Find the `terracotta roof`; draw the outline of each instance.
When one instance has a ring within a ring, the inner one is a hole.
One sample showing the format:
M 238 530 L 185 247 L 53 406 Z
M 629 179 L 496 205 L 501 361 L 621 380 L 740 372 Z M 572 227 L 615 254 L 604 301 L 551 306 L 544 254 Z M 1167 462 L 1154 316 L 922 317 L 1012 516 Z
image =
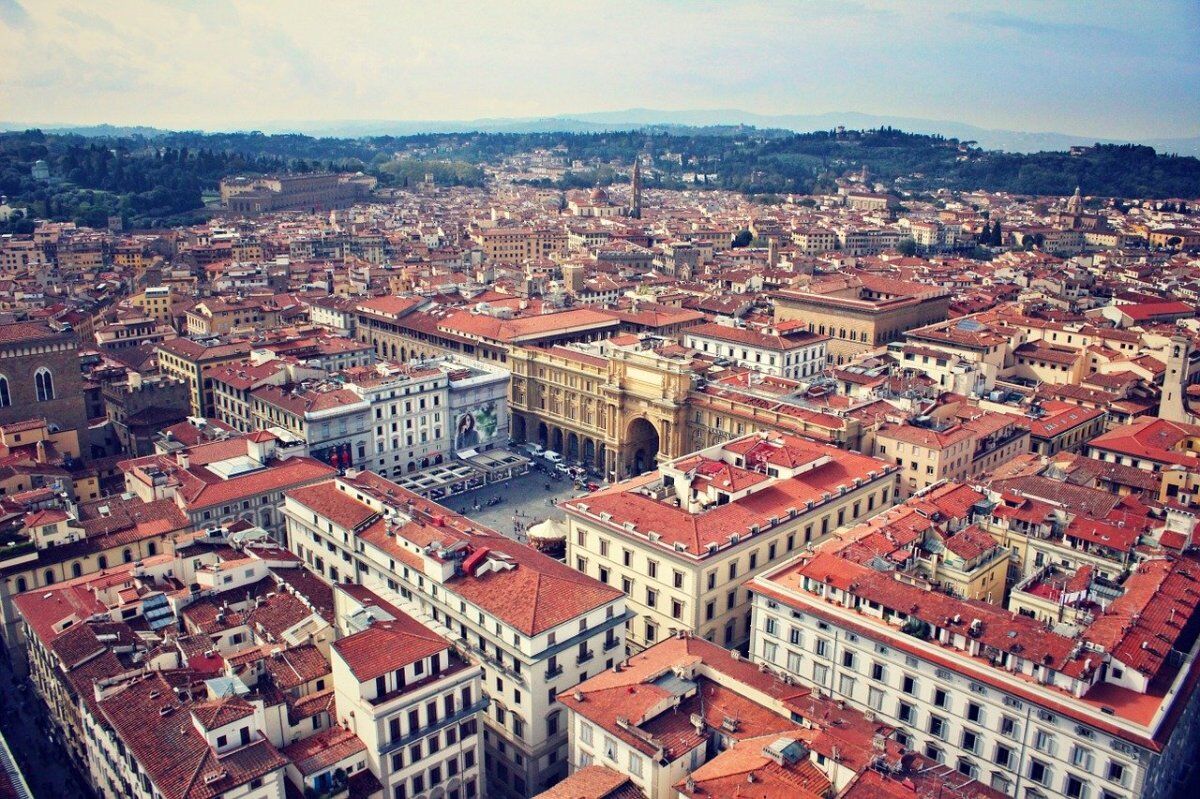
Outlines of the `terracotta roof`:
M 165 799 L 214 799 L 257 778 L 283 769 L 288 761 L 264 738 L 255 738 L 247 745 L 218 757 L 188 718 L 190 705 L 177 700 L 169 675 L 159 672 L 133 682 L 100 702 L 100 711 Z M 172 711 L 160 712 L 162 707 L 171 707 Z
M 340 639 L 333 644 L 333 648 L 343 660 L 359 682 L 367 682 L 448 649 L 449 643 L 420 622 L 405 614 L 399 614 L 393 620 L 377 621 L 365 630 Z
M 578 770 L 560 781 L 548 790 L 537 795 L 534 799 L 642 799 L 645 795 L 631 783 L 629 776 L 600 765 L 589 765 Z

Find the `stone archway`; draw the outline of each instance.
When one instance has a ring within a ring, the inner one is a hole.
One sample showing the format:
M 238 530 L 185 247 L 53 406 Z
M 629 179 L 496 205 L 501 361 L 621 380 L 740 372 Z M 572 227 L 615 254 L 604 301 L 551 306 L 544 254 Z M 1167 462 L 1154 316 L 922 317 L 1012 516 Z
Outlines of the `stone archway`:
M 561 454 L 563 450 L 563 432 L 561 428 L 554 427 L 551 432 L 549 449 Z
M 539 422 L 537 430 L 537 443 L 541 445 L 544 448 L 548 448 L 550 439 L 548 427 L 545 422 Z
M 583 455 L 582 459 L 586 465 L 596 465 L 596 450 L 594 440 L 590 438 L 585 438 L 583 442 L 582 455 Z
M 657 459 L 660 443 L 659 432 L 653 423 L 642 416 L 631 420 L 627 429 L 624 443 L 625 455 L 624 466 L 627 474 L 634 476 L 656 468 Z
M 511 438 L 517 442 L 525 442 L 527 433 L 526 430 L 526 421 L 524 416 L 520 414 L 512 414 L 512 421 Z
M 580 459 L 579 438 L 575 432 L 568 432 L 565 443 L 565 450 L 563 454 L 568 461 L 573 463 Z

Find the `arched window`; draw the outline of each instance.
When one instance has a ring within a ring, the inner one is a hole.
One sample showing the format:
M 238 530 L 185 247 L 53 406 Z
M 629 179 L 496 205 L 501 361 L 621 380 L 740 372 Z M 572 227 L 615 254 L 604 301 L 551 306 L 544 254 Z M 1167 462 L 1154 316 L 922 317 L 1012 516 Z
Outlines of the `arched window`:
M 11 404 L 11 398 L 8 381 L 6 376 L 0 375 L 0 407 L 9 407 Z
M 131 550 L 127 548 L 123 550 L 123 560 L 125 563 L 129 563 L 133 561 L 133 556 Z
M 47 569 L 44 573 L 44 583 L 47 585 L 52 585 L 55 581 L 54 575 L 52 570 Z
M 155 542 L 152 541 L 147 543 L 147 551 L 148 555 L 153 556 L 157 554 L 157 547 Z
M 43 367 L 38 369 L 35 373 L 35 388 L 37 401 L 46 401 L 53 400 L 55 397 L 52 373 L 47 369 Z
M 24 593 L 27 589 L 27 583 L 26 578 L 22 577 L 18 577 L 16 581 L 17 593 Z
M 82 570 L 81 566 L 79 562 L 72 563 L 72 576 L 76 578 L 82 576 Z
M 97 560 L 98 568 L 102 570 L 106 569 L 108 565 L 106 556 L 100 555 Z

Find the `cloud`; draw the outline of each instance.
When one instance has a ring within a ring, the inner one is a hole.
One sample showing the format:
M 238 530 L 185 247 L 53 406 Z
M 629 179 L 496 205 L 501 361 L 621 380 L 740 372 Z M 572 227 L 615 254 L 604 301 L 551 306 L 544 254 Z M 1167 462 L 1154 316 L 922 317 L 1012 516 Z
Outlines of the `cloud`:
M 131 0 L 82 6 L 77 0 L 0 1 L 0 101 L 6 117 L 20 122 L 109 123 L 210 129 L 247 128 L 273 121 L 412 120 L 542 116 L 643 107 L 677 109 L 739 108 L 765 114 L 863 111 L 900 116 L 955 119 L 988 127 L 1067 130 L 1094 136 L 1186 135 L 1198 129 L 1197 44 L 1200 17 L 1195 0 L 1168 0 L 1135 8 L 1098 2 L 1082 17 L 1071 0 L 979 0 L 967 10 L 952 0 L 932 0 L 919 6 L 897 0 L 856 0 L 844 3 L 763 0 L 531 0 L 510 4 L 441 0 L 437 3 L 361 0 L 330 13 L 327 0 L 214 0 L 199 5 L 181 0 Z M 1171 91 L 1146 91 L 1168 80 Z
M 29 16 L 27 12 L 17 0 L 0 0 L 0 24 L 15 29 L 22 29 L 28 27 L 29 23 Z
M 1052 19 L 1021 16 L 999 10 L 988 10 L 980 12 L 975 11 L 955 12 L 950 16 L 967 24 L 996 29 L 1001 29 L 1039 36 L 1074 36 L 1083 33 L 1110 35 L 1120 35 L 1121 31 L 1109 27 L 1076 21 L 1060 21 Z

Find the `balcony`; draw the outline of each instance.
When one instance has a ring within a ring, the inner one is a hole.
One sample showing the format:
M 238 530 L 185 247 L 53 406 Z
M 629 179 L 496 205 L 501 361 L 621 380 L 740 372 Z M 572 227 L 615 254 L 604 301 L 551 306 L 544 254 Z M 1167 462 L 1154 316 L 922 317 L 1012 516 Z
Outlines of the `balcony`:
M 560 665 L 555 665 L 555 666 L 547 668 L 545 672 L 545 680 L 551 680 L 561 675 L 565 669 Z
M 589 649 L 577 655 L 575 661 L 577 666 L 590 661 L 594 656 L 594 652 Z
M 620 640 L 616 638 L 613 638 L 605 641 L 603 647 L 603 651 L 606 652 L 610 651 L 620 645 Z

